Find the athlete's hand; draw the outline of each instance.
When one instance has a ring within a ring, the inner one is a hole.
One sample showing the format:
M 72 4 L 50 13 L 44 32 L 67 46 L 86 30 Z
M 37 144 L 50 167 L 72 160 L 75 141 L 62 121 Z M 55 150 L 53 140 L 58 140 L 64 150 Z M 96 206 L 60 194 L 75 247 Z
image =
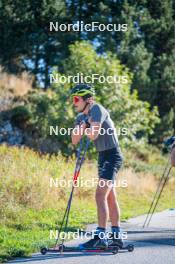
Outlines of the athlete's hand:
M 85 128 L 90 128 L 90 124 L 91 126 L 90 122 L 90 118 L 88 119 L 86 119 L 81 122 L 85 124 Z
M 85 121 L 83 120 L 80 124 L 81 131 L 82 129 L 84 133 L 84 129 L 85 130 L 87 126 Z

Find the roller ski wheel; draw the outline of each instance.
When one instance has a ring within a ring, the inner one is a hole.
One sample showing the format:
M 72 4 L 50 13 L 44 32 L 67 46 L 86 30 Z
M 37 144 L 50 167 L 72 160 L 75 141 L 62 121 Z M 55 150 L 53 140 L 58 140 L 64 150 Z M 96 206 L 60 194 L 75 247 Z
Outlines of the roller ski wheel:
M 42 255 L 45 255 L 47 253 L 48 249 L 45 247 L 43 247 L 43 249 L 42 247 L 40 251 Z
M 133 252 L 134 250 L 134 245 L 130 244 L 128 245 L 127 246 L 128 252 Z
M 112 251 L 112 252 L 115 256 L 118 252 L 119 250 L 119 247 L 115 247 Z
M 63 253 L 65 249 L 65 246 L 62 244 L 61 243 L 58 247 L 60 253 Z

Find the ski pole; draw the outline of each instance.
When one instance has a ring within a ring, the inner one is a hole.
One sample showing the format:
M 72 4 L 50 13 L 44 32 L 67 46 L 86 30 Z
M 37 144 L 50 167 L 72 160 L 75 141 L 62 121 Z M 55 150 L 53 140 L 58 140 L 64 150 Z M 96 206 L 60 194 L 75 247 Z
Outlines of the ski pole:
M 55 248 L 58 242 L 60 233 L 61 233 L 62 229 L 65 231 L 67 227 L 68 223 L 69 216 L 71 204 L 74 190 L 76 183 L 77 185 L 77 181 L 80 171 L 81 167 L 84 161 L 86 152 L 88 148 L 90 141 L 91 140 L 87 139 L 84 151 L 83 150 L 82 158 L 81 156 L 82 146 L 83 148 L 82 138 L 80 142 L 80 147 L 78 151 L 77 159 L 74 174 L 73 179 L 73 183 L 72 188 L 65 212 L 65 213 L 62 220 L 60 228 L 58 232 L 58 236 L 56 240 L 55 246 Z M 61 244 L 63 245 L 64 241 L 64 237 Z M 65 221 L 65 226 L 64 224 Z
M 150 216 L 149 220 L 147 224 L 147 228 L 149 225 L 151 220 L 156 208 L 159 201 L 164 188 L 168 180 L 168 178 L 170 174 L 172 167 L 170 167 L 167 174 L 161 189 L 156 202 L 154 206 L 153 210 Z
M 62 230 L 64 222 L 68 212 L 69 206 L 71 202 L 71 198 L 73 190 L 72 190 L 68 200 L 67 206 L 62 220 L 60 227 L 58 231 L 58 235 L 55 243 L 55 248 L 57 244 L 57 243 L 59 239 L 59 236 Z M 82 147 L 82 138 L 80 141 L 80 146 L 78 150 L 76 163 L 75 168 L 74 174 L 75 174 L 77 166 L 78 166 L 78 162 L 80 158 Z
M 165 178 L 161 189 L 159 194 L 157 198 L 157 200 L 155 204 L 151 214 L 149 220 L 147 224 L 147 228 L 149 225 L 151 220 L 156 208 L 159 201 L 162 193 L 165 186 L 168 181 L 168 178 L 170 174 L 171 170 L 173 166 L 172 163 L 170 168 L 169 166 L 169 169 Z M 170 157 L 171 159 L 172 149 L 173 151 L 173 146 L 171 148 Z
M 172 159 L 172 153 L 173 149 L 175 146 L 175 136 L 167 139 L 164 143 L 167 147 L 170 146 L 171 146 L 170 156 L 168 160 L 167 164 L 164 171 L 157 188 L 155 195 L 151 204 L 145 220 L 143 225 L 143 229 L 147 223 L 147 228 L 149 225 L 151 220 L 157 206 L 158 202 L 159 201 L 164 188 L 168 180 L 168 178 L 170 174 L 171 170 L 174 165 Z M 168 168 L 169 163 L 171 158 L 171 167 Z M 156 199 L 156 198 L 157 197 L 157 200 L 155 204 L 154 203 Z M 162 188 L 161 185 L 162 183 L 163 183 Z M 160 190 L 160 192 L 159 193 L 159 188 Z M 149 216 L 149 214 L 150 215 L 150 219 Z M 148 220 L 148 224 L 147 222 Z M 152 212 L 151 211 L 152 209 Z M 150 214 L 151 213 L 151 216 Z
M 64 228 L 64 232 L 65 232 L 68 224 L 69 216 L 71 205 L 74 189 L 76 184 L 77 184 L 77 180 L 80 172 L 80 170 L 85 158 L 85 154 L 90 142 L 88 138 L 86 144 L 84 151 L 80 160 L 78 160 L 74 175 L 73 179 L 73 183 L 72 190 L 70 196 L 70 197 L 67 213 L 66 220 Z M 61 242 L 62 246 L 64 242 L 64 237 L 62 240 L 62 244 Z
M 166 175 L 166 171 L 167 171 L 170 160 L 170 158 L 169 158 L 164 170 L 164 171 L 160 180 L 155 194 L 150 206 L 149 210 L 148 210 L 146 218 L 143 225 L 143 229 L 145 227 L 147 222 L 153 206 L 157 196 L 159 192 L 159 190 L 163 181 L 166 176 L 164 175 Z

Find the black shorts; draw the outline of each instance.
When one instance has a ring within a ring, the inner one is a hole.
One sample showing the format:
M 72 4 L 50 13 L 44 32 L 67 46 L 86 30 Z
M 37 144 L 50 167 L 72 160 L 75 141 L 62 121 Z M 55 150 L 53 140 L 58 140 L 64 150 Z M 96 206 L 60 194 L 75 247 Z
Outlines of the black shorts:
M 101 151 L 99 152 L 98 163 L 98 172 L 100 180 L 101 178 L 114 181 L 115 179 L 116 174 L 122 166 L 123 160 L 121 153 L 119 152 L 117 148 L 114 148 L 103 151 Z

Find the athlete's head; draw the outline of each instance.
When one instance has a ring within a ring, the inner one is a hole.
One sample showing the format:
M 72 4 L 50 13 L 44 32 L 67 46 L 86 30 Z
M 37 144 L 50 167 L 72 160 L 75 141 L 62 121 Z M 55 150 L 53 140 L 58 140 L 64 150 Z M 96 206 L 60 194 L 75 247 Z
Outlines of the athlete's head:
M 72 89 L 71 90 L 71 95 L 73 99 L 73 103 L 75 107 L 78 112 L 83 112 L 86 108 L 88 104 L 92 101 L 93 97 L 95 94 L 95 90 L 90 85 L 84 84 L 78 84 Z

